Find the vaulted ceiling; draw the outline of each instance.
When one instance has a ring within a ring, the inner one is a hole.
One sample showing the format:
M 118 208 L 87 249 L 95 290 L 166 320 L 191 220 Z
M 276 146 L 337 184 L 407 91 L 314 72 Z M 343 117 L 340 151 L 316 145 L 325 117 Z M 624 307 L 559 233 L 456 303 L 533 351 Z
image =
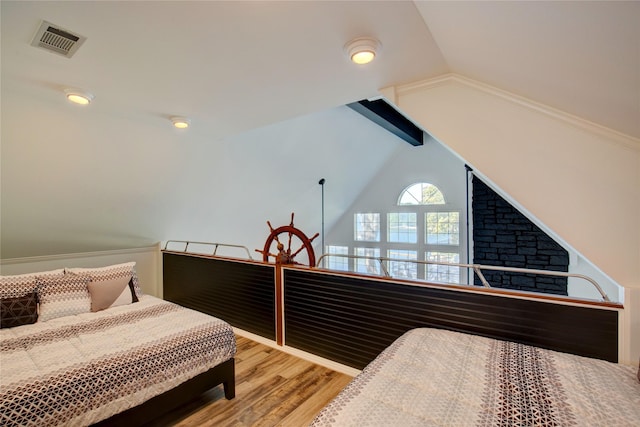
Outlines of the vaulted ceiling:
M 514 2 L 308 1 L 304 2 L 62 1 L 31 2 L 1 1 L 2 258 L 135 246 L 169 238 L 228 241 L 253 246 L 267 234 L 264 221 L 287 222 L 290 212 L 317 223 L 318 178 L 334 184 L 328 212 L 336 218 L 402 143 L 341 105 L 378 95 L 381 88 L 454 73 L 485 83 L 640 139 L 640 2 Z M 88 38 L 71 60 L 29 45 L 42 19 Z M 365 68 L 349 63 L 342 48 L 347 41 L 364 35 L 377 37 L 383 45 L 378 59 Z M 85 109 L 67 103 L 62 92 L 72 86 L 92 92 L 96 100 Z M 168 118 L 173 115 L 189 116 L 193 125 L 184 133 L 171 128 Z

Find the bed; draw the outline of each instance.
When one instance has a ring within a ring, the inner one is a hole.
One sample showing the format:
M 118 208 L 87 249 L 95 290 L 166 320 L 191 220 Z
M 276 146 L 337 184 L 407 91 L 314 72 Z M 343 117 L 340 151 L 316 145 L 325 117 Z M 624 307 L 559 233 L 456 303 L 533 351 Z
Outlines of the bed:
M 600 426 L 605 425 L 640 426 L 640 373 L 637 368 L 515 343 L 433 328 L 418 328 L 405 333 L 375 359 L 332 401 L 316 416 L 311 425 L 315 427 L 336 426 L 523 426 Z
M 124 425 L 140 424 L 158 415 L 175 403 L 220 384 L 224 384 L 226 398 L 233 398 L 235 393 L 234 374 L 235 336 L 230 325 L 219 319 L 142 293 L 138 284 L 133 262 L 96 269 L 68 269 L 18 276 L 3 276 L 0 280 L 0 290 L 2 298 L 2 320 L 0 332 L 0 426 L 84 426 L 100 422 Z M 38 309 L 34 318 L 33 312 L 34 304 Z

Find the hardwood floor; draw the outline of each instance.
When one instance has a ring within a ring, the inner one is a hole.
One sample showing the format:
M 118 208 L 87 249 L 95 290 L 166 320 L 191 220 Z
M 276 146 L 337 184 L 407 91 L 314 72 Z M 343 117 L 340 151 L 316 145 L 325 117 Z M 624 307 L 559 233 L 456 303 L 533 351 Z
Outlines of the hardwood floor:
M 154 421 L 150 426 L 169 426 L 182 427 L 205 426 L 283 426 L 300 427 L 308 425 L 320 409 L 333 399 L 353 377 L 339 373 L 237 335 L 236 376 L 236 397 L 232 400 L 225 400 L 221 385 L 209 391 L 196 401 Z

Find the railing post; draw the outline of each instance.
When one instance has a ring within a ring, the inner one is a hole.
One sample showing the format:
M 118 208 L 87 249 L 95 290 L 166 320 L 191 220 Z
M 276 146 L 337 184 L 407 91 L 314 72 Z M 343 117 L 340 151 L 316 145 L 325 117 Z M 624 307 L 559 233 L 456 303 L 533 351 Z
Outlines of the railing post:
M 283 296 L 283 264 L 276 261 L 275 270 L 275 302 L 276 334 L 276 342 L 278 346 L 282 346 L 284 341 L 283 330 L 283 323 L 284 309 L 282 300 Z
M 481 281 L 484 287 L 491 288 L 490 284 L 488 282 L 482 273 L 478 265 L 474 265 L 473 268 L 473 270 L 477 275 Z

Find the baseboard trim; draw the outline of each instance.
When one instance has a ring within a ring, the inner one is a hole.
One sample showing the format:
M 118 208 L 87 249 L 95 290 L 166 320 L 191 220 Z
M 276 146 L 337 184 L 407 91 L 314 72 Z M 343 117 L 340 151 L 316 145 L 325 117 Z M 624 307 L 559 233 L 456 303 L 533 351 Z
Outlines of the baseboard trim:
M 329 369 L 354 377 L 360 373 L 361 371 L 352 367 L 341 364 L 336 362 L 286 345 L 280 346 L 274 341 L 265 338 L 255 334 L 237 328 L 233 328 L 236 334 L 252 340 L 259 343 L 283 352 Z

